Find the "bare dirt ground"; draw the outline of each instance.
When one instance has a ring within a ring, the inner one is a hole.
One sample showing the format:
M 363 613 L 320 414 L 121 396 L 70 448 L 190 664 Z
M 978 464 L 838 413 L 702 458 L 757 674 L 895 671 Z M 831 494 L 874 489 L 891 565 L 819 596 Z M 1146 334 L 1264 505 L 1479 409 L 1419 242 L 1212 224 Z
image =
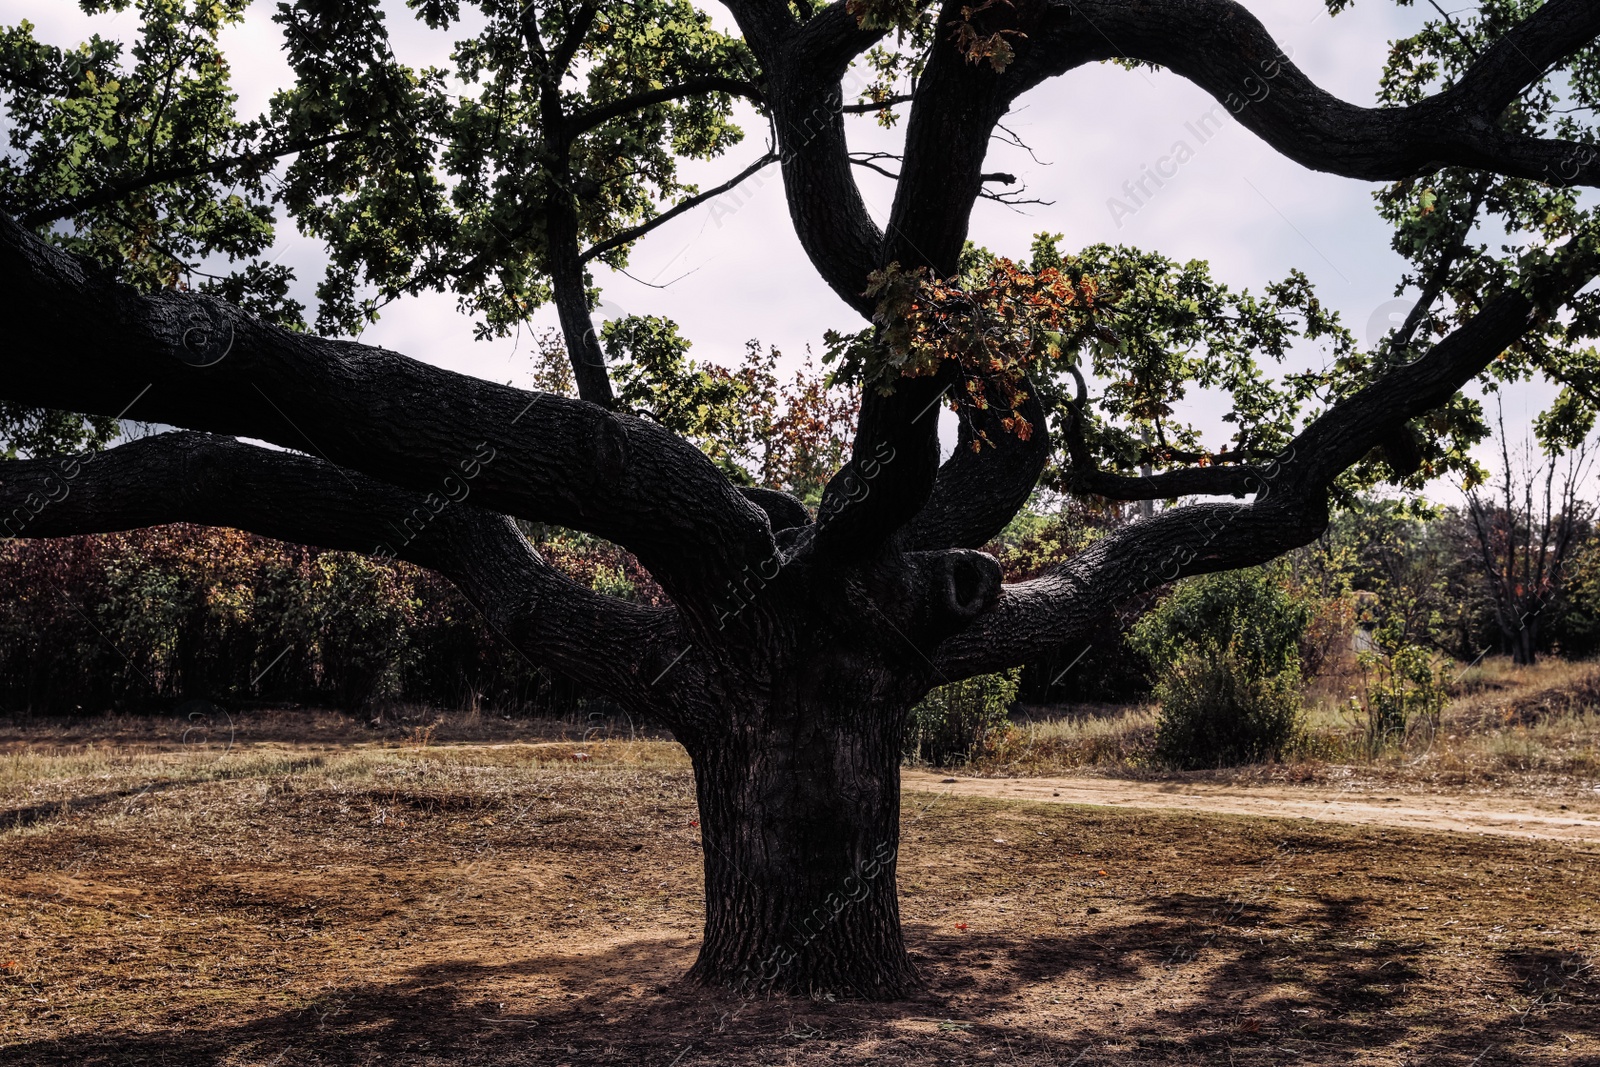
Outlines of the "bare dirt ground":
M 1348 788 L 1262 784 L 1242 785 L 1183 780 L 1150 780 L 1078 777 L 1001 779 L 964 777 L 908 768 L 903 775 L 904 787 L 959 795 L 1054 803 L 1164 809 L 1403 828 L 1447 833 L 1486 834 L 1600 844 L 1600 792 L 1587 785 L 1557 796 L 1504 796 L 1406 790 L 1397 795 L 1370 792 L 1371 782 L 1352 778 Z
M 1600 1064 L 1600 986 L 1592 963 L 1600 912 L 1600 848 L 1580 838 L 1468 833 L 1174 808 L 1196 786 L 1187 782 L 1149 806 L 1087 806 L 1058 797 L 961 795 L 939 776 L 908 775 L 900 869 L 903 920 L 927 989 L 906 1002 L 875 1004 L 709 993 L 677 982 L 693 958 L 701 921 L 700 847 L 689 767 L 676 744 L 644 741 L 301 741 L 273 740 L 9 738 L 0 749 L 0 1064 L 550 1065 L 1099 1064 Z M 1154 790 L 1158 783 L 1077 779 L 1075 786 Z

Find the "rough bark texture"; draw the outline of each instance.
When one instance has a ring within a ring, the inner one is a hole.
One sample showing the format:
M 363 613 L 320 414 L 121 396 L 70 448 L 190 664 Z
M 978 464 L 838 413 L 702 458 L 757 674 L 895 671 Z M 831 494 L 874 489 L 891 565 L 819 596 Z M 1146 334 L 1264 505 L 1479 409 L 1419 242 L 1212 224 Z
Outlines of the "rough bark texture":
M 754 991 L 777 988 L 809 993 L 840 992 L 887 999 L 905 993 L 916 981 L 901 936 L 895 886 L 895 858 L 898 850 L 900 732 L 908 702 L 902 686 L 880 676 L 880 685 L 864 685 L 858 666 L 834 650 L 834 660 L 791 680 L 763 706 L 739 711 L 731 728 L 709 744 L 690 746 L 696 772 L 706 882 L 706 936 L 692 974 L 703 981 Z M 901 688 L 891 704 L 878 689 Z
M 1552 314 L 1597 272 L 1581 240 L 1427 353 L 1331 408 L 1271 461 L 1128 478 L 1099 471 L 1074 433 L 1064 443 L 1076 487 L 1122 500 L 1208 493 L 1237 499 L 1178 508 L 1123 529 L 1044 577 L 1003 588 L 997 562 L 975 550 L 1017 514 L 1050 454 L 1044 432 L 1025 443 L 989 429 L 1000 446 L 938 462 L 937 410 L 953 374 L 902 382 L 891 396 L 868 395 L 847 466 L 829 485 L 817 516 L 784 494 L 737 489 L 697 449 L 654 424 L 607 410 L 611 396 L 581 290 L 583 273 L 572 190 L 558 182 L 546 215 L 559 308 L 584 400 L 529 393 L 440 370 L 382 349 L 286 333 L 205 296 L 173 292 L 143 297 L 0 216 L 0 305 L 8 325 L 0 399 L 161 422 L 193 430 L 127 445 L 102 456 L 0 463 L 0 522 L 9 536 L 60 536 L 183 520 L 232 526 L 287 540 L 402 557 L 449 575 L 519 649 L 670 725 L 694 758 L 706 862 L 707 926 L 695 978 L 723 985 L 896 997 L 917 981 L 900 933 L 895 892 L 901 727 L 908 708 L 934 685 L 1018 664 L 1094 631 L 1107 611 L 1159 582 L 1263 561 L 1311 540 L 1325 527 L 1328 485 L 1407 421 L 1444 403 L 1542 315 Z M 978 11 L 984 33 L 1015 30 L 1016 60 L 1003 71 L 972 62 L 938 32 L 908 117 L 906 159 L 887 228 L 878 230 L 853 180 L 842 120 L 841 74 L 883 31 L 862 30 L 840 2 L 800 19 L 786 0 L 728 0 L 762 73 L 750 84 L 705 84 L 704 91 L 757 93 L 772 119 L 795 231 L 819 273 L 847 305 L 869 316 L 868 275 L 892 262 L 954 272 L 993 127 L 1016 97 L 1045 78 L 1112 56 L 1157 62 L 1202 86 L 1267 142 L 1307 166 L 1364 179 L 1396 179 L 1448 163 L 1586 185 L 1600 184 L 1600 159 L 1589 147 L 1511 136 L 1494 121 L 1546 65 L 1593 42 L 1600 20 L 1593 0 L 1552 0 L 1489 51 L 1452 90 L 1407 108 L 1363 109 L 1331 97 L 1299 72 L 1249 13 L 1232 0 L 1023 0 Z M 635 552 L 672 598 L 670 609 L 646 610 L 581 589 L 544 564 L 506 516 L 556 523 L 602 536 Z M 557 86 L 577 47 L 572 36 L 547 51 L 529 20 L 528 48 Z M 565 116 L 552 89 L 544 112 L 553 146 L 594 115 Z M 257 438 L 295 451 L 272 451 L 221 435 Z

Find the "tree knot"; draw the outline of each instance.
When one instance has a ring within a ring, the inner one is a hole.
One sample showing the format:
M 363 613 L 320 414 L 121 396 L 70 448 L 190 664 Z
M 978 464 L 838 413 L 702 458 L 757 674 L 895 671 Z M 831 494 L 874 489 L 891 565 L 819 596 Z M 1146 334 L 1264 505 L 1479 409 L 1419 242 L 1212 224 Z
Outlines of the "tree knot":
M 1002 573 L 998 561 L 988 553 L 967 549 L 952 549 L 935 555 L 933 595 L 935 599 L 932 605 L 936 613 L 963 620 L 971 619 L 990 610 L 998 599 L 1002 582 Z

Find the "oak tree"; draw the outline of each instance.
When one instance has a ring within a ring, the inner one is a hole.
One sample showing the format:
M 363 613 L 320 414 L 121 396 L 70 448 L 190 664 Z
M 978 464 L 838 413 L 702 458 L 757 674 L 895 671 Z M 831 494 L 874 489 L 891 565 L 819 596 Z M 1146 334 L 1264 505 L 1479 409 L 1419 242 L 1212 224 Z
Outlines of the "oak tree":
M 1394 44 L 1375 108 L 1343 102 L 1312 83 L 1238 0 L 722 1 L 738 32 L 726 35 L 687 0 L 483 0 L 449 70 L 412 70 L 396 60 L 375 0 L 285 0 L 276 14 L 295 79 L 254 119 L 235 115 L 218 27 L 241 15 L 244 0 L 82 0 L 87 10 L 139 8 L 141 37 L 126 59 L 113 41 L 60 49 L 7 30 L 0 65 L 10 147 L 0 175 L 0 291 L 8 326 L 0 391 L 18 455 L 0 465 L 0 511 L 10 536 L 49 537 L 191 520 L 329 548 L 392 552 L 451 578 L 517 648 L 670 727 L 694 761 L 704 848 L 707 922 L 694 976 L 702 982 L 895 997 L 918 980 L 900 928 L 896 892 L 901 736 L 908 709 L 935 685 L 1019 665 L 1094 632 L 1115 606 L 1176 577 L 1258 564 L 1317 537 L 1339 498 L 1381 478 L 1416 485 L 1439 475 L 1477 476 L 1467 450 L 1487 431 L 1467 387 L 1541 374 L 1561 382 L 1553 442 L 1588 429 L 1599 394 L 1596 221 L 1583 191 L 1600 183 L 1593 110 L 1600 90 L 1600 6 L 1589 0 L 1486 0 Z M 1377 346 L 1361 349 L 1298 273 L 1249 295 L 1152 252 L 1039 240 L 1026 257 L 995 256 L 968 242 L 972 205 L 1010 177 L 983 170 L 992 136 L 1022 93 L 1099 62 L 1162 67 L 1202 87 L 1256 136 L 1304 167 L 1378 184 L 1417 310 Z M 594 326 L 592 262 L 621 266 L 637 239 L 711 195 L 680 180 L 678 160 L 741 150 L 734 100 L 748 101 L 770 140 L 744 169 L 778 164 L 794 230 L 817 273 L 862 321 L 829 337 L 837 374 L 862 388 L 850 449 L 815 506 L 739 478 L 615 387 L 606 363 L 651 366 L 667 325 L 630 323 L 608 345 Z M 342 338 L 399 295 L 452 291 L 486 334 L 516 328 L 542 303 L 556 307 L 579 397 L 516 390 Z M 1042 484 L 1102 499 L 1183 501 L 1109 532 L 1063 564 L 1012 584 L 982 550 Z M 671 601 L 653 607 L 614 599 L 570 581 L 519 533 L 517 518 L 581 530 L 633 552 Z M 266 250 L 280 215 L 325 243 L 329 263 L 309 326 Z M 1219 391 L 1234 438 L 1211 443 L 1179 417 L 1193 389 Z M 904 131 L 895 161 L 851 153 L 846 124 L 855 119 Z M 99 452 L 65 453 L 103 439 L 116 415 L 184 428 Z M 888 221 L 876 224 L 855 181 L 864 164 L 895 178 Z M 458 0 L 411 0 L 414 14 L 443 33 L 464 25 Z M 1274 372 L 1295 344 L 1324 349 L 1321 371 Z M 960 440 L 941 463 L 938 405 L 956 407 Z M 873 77 L 856 99 L 840 89 L 854 63 Z

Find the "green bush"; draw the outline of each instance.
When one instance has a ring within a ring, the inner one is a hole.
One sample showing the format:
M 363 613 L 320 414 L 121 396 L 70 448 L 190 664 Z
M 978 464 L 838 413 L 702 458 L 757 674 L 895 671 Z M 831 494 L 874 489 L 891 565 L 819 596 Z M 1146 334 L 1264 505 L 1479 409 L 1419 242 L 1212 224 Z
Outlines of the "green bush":
M 939 766 L 953 766 L 968 762 L 982 753 L 992 735 L 1009 725 L 1009 712 L 1015 702 L 1020 678 L 1020 669 L 1014 669 L 1007 672 L 978 676 L 936 688 L 910 711 L 905 735 L 904 754 L 908 760 Z
M 1312 598 L 1292 591 L 1277 568 L 1255 568 L 1195 578 L 1184 582 L 1135 626 L 1129 640 L 1152 664 L 1155 694 L 1160 704 L 1156 743 L 1158 759 L 1183 769 L 1263 761 L 1280 757 L 1299 737 L 1302 722 L 1301 679 L 1306 632 L 1317 612 Z
M 287 657 L 295 656 L 318 689 L 334 693 L 341 707 L 356 708 L 402 695 L 405 664 L 421 652 L 414 644 L 421 601 L 399 568 L 366 557 L 344 553 L 322 553 L 281 569 L 271 593 L 262 599 L 262 615 L 279 629 Z
M 1217 659 L 1192 654 L 1172 666 L 1155 688 L 1161 703 L 1156 736 L 1156 755 L 1161 761 L 1178 768 L 1191 769 L 1261 762 L 1279 758 L 1296 740 L 1301 730 L 1302 705 L 1298 672 L 1259 675 L 1244 667 L 1230 651 Z
M 1392 745 L 1403 745 L 1414 732 L 1420 729 L 1430 738 L 1438 726 L 1442 711 L 1449 698 L 1447 675 L 1440 656 L 1431 650 L 1417 645 L 1402 645 L 1390 649 L 1381 642 L 1377 650 L 1361 652 L 1358 657 L 1363 679 L 1363 692 L 1360 698 L 1351 696 L 1351 705 L 1361 721 L 1364 747 L 1368 757 L 1375 757 Z
M 392 701 L 569 714 L 583 697 L 574 683 L 533 662 L 485 624 L 475 608 L 441 576 L 406 564 L 283 544 L 229 530 L 176 525 L 123 533 L 66 538 L 0 541 L 0 712 L 68 713 L 165 708 L 194 698 L 241 706 L 253 703 L 305 702 L 349 708 Z M 606 571 L 612 589 L 641 584 L 634 572 Z M 594 551 L 582 558 L 605 561 Z

